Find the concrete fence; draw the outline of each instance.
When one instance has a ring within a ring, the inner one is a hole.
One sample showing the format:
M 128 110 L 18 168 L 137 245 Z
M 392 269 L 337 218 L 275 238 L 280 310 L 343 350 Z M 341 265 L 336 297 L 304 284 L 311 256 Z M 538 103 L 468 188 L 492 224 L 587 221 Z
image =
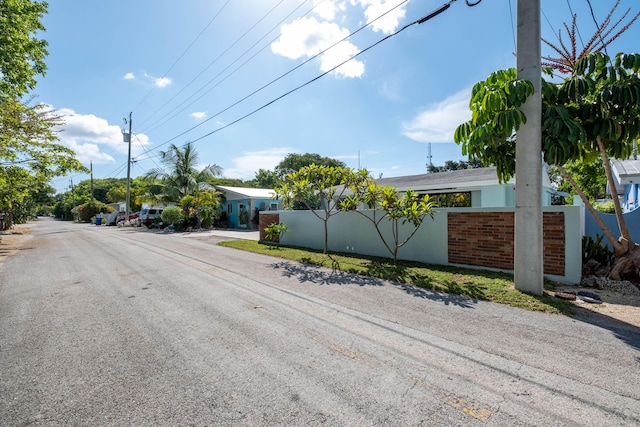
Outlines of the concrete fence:
M 514 208 L 456 208 L 438 209 L 433 219 L 427 217 L 413 238 L 398 251 L 398 259 L 434 264 L 458 266 L 511 272 L 514 264 Z M 578 206 L 548 206 L 543 208 L 543 224 L 544 266 L 545 276 L 552 280 L 564 283 L 580 283 L 582 267 L 581 245 L 584 226 L 584 209 Z M 390 254 L 383 244 L 371 222 L 357 212 L 344 212 L 330 218 L 328 222 L 329 251 L 351 253 L 390 258 Z M 261 239 L 264 240 L 264 227 L 272 223 L 284 223 L 292 230 L 282 236 L 281 244 L 322 250 L 324 246 L 324 232 L 323 223 L 309 211 L 278 211 L 261 213 L 260 218 Z M 383 219 L 381 226 L 384 235 L 389 243 L 392 237 L 390 222 Z M 400 226 L 401 242 L 413 228 Z M 361 211 L 370 217 L 373 211 Z

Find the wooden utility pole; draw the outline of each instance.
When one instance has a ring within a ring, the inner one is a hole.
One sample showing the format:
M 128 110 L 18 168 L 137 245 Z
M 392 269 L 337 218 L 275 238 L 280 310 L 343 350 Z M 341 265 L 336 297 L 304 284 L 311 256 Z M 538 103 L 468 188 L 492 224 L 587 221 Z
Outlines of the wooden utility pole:
M 543 257 L 542 200 L 541 118 L 542 112 L 541 87 L 541 53 L 540 0 L 518 0 L 517 7 L 517 78 L 529 80 L 534 85 L 534 93 L 521 108 L 527 119 L 517 132 L 516 143 L 516 193 L 515 226 L 514 281 L 516 289 L 537 295 L 543 295 Z

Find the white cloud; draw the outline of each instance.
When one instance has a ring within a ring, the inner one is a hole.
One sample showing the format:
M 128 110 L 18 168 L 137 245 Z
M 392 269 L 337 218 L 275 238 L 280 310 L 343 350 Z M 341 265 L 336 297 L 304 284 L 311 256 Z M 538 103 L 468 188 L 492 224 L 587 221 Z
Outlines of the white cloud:
M 352 5 L 358 4 L 364 8 L 366 22 L 370 22 L 383 15 L 383 17 L 375 21 L 371 27 L 374 32 L 381 32 L 385 34 L 390 34 L 397 30 L 400 23 L 404 18 L 406 14 L 406 4 L 394 9 L 392 9 L 406 0 L 351 0 Z
M 87 165 L 90 161 L 97 164 L 102 163 L 111 163 L 115 161 L 114 156 L 118 155 L 127 154 L 128 146 L 123 140 L 122 129 L 118 126 L 109 124 L 106 120 L 90 114 L 86 115 L 78 114 L 70 109 L 61 109 L 56 112 L 63 116 L 65 125 L 61 127 L 58 135 L 61 143 L 74 150 L 79 161 Z M 132 145 L 132 155 L 140 153 L 143 146 L 149 145 L 149 139 L 145 134 L 134 134 Z
M 207 113 L 205 112 L 194 112 L 190 114 L 193 118 L 198 119 L 198 120 L 203 119 L 207 117 Z
M 224 170 L 224 176 L 230 178 L 251 179 L 255 179 L 255 173 L 260 169 L 272 170 L 289 154 L 298 152 L 298 150 L 286 147 L 276 147 L 270 149 L 251 152 L 246 152 L 232 160 L 233 166 Z
M 314 7 L 313 12 L 322 18 L 329 21 L 333 21 L 335 18 L 338 11 L 344 10 L 344 3 L 333 0 L 314 0 Z
M 471 89 L 465 89 L 438 103 L 421 112 L 412 120 L 403 124 L 404 129 L 403 134 L 411 139 L 420 142 L 427 142 L 438 143 L 453 142 L 453 134 L 457 126 L 471 118 L 471 113 L 468 106 Z
M 172 82 L 172 80 L 168 78 L 164 77 L 162 78 L 155 78 L 154 81 L 155 86 L 162 88 L 163 88 L 170 85 Z
M 130 80 L 135 79 L 135 77 L 134 73 L 130 72 L 128 73 L 127 73 L 122 77 L 126 80 Z
M 160 78 L 154 77 L 146 73 L 143 73 L 145 77 L 151 80 L 156 87 L 163 88 L 170 85 L 173 81 L 169 78 L 165 77 Z
M 340 40 L 346 37 L 349 33 L 348 29 L 340 28 L 336 23 L 320 22 L 313 17 L 309 18 L 302 18 L 281 27 L 281 34 L 279 39 L 271 45 L 273 52 L 293 60 L 305 57 L 311 57 L 318 54 Z M 347 40 L 332 48 L 321 56 L 321 70 L 325 72 L 358 53 L 358 48 Z M 351 60 L 336 70 L 336 74 L 346 77 L 360 77 L 364 72 L 364 64 L 356 60 Z

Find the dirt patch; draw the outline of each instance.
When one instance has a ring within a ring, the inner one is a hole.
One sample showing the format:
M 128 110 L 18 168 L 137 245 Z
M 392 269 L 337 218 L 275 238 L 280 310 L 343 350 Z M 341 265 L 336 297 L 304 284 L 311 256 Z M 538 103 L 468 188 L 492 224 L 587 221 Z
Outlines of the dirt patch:
M 18 252 L 29 239 L 33 238 L 30 234 L 31 228 L 28 224 L 24 224 L 20 225 L 17 225 L 13 228 L 9 230 L 0 232 L 0 269 L 4 261 L 4 260 Z
M 591 303 L 582 301 L 578 298 L 572 303 L 577 307 L 615 319 L 633 326 L 640 328 L 640 292 L 636 293 L 625 292 L 624 290 L 596 289 L 589 287 L 584 287 L 569 286 L 555 289 L 558 292 L 566 292 L 575 293 L 583 291 L 597 294 L 602 300 L 602 304 Z M 552 291 L 549 295 L 555 295 Z

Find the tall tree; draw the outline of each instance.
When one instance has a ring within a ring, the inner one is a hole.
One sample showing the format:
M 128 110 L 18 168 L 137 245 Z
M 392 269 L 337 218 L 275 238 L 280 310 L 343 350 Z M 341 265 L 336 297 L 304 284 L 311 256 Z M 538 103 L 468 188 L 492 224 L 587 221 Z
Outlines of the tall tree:
M 285 180 L 288 174 L 295 173 L 304 167 L 312 165 L 321 166 L 346 168 L 346 166 L 343 162 L 329 157 L 323 157 L 315 153 L 308 153 L 302 154 L 290 153 L 275 167 L 275 171 L 278 177 L 281 181 Z
M 160 186 L 154 190 L 155 194 L 163 201 L 177 203 L 186 196 L 193 195 L 199 184 L 205 182 L 210 178 L 221 174 L 222 169 L 219 165 L 212 164 L 200 169 L 199 168 L 197 152 L 191 143 L 187 143 L 182 149 L 172 144 L 167 151 L 161 152 L 161 158 L 164 168 L 156 168 L 146 173 L 146 176 L 160 181 Z
M 547 163 L 555 166 L 576 191 L 599 224 L 614 249 L 616 262 L 611 272 L 611 277 L 618 280 L 628 273 L 638 273 L 640 265 L 640 247 L 634 244 L 625 223 L 610 167 L 604 168 L 612 194 L 619 226 L 620 239 L 616 238 L 600 218 L 589 199 L 564 167 L 570 161 L 593 161 L 599 157 L 608 166 L 610 157 L 623 159 L 629 157 L 633 149 L 633 145 L 640 137 L 640 54 L 618 54 L 613 63 L 606 54 L 599 52 L 585 55 L 578 60 L 570 77 L 565 78 L 561 83 L 542 82 L 543 113 L 541 150 Z M 453 140 L 462 145 L 463 153 L 486 164 L 495 164 L 501 181 L 507 180 L 516 173 L 515 154 L 515 132 L 526 119 L 519 108 L 532 91 L 532 84 L 527 81 L 517 80 L 515 69 L 493 72 L 486 81 L 477 83 L 473 89 L 470 102 L 473 118 L 456 129 Z
M 35 87 L 37 74 L 44 75 L 47 68 L 44 60 L 48 53 L 46 48 L 48 44 L 46 40 L 37 38 L 37 34 L 45 30 L 41 20 L 47 10 L 48 6 L 47 2 L 39 2 L 31 0 L 0 0 L 0 93 L 4 97 L 19 98 Z
M 52 177 L 66 174 L 70 171 L 87 171 L 76 159 L 74 151 L 55 142 L 59 139 L 53 128 L 62 125 L 61 117 L 42 104 L 31 105 L 33 98 L 21 99 L 36 86 L 36 75 L 44 75 L 46 68 L 44 60 L 47 54 L 47 41 L 38 38 L 38 34 L 44 30 L 41 20 L 47 9 L 47 3 L 28 0 L 1 0 L 0 5 L 0 211 L 6 212 L 10 220 L 17 206 L 36 206 L 32 203 L 25 203 L 25 198 L 34 193 L 28 191 L 26 195 L 19 189 L 26 188 L 34 189 L 44 188 Z M 6 228 L 11 226 L 11 220 L 4 223 Z

